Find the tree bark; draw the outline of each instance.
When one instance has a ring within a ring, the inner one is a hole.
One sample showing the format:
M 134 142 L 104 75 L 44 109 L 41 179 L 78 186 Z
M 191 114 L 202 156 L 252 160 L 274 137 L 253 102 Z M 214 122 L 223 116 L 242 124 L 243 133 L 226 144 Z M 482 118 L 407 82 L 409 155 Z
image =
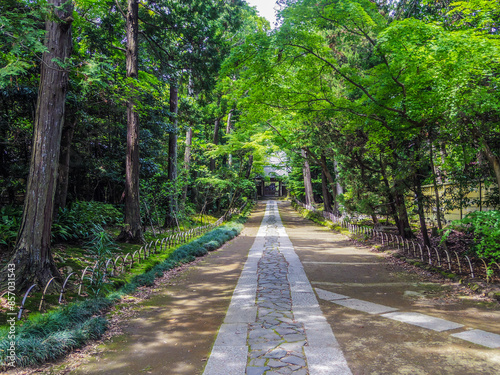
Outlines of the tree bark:
M 220 125 L 220 120 L 218 117 L 215 121 L 214 129 L 213 142 L 216 145 L 218 145 L 218 136 Z M 215 158 L 211 158 L 210 161 L 210 171 L 214 171 L 215 169 L 215 165 L 216 161 Z
M 328 212 L 332 212 L 331 195 L 328 189 L 328 185 L 325 173 L 322 170 L 322 191 L 323 197 L 324 211 Z
M 140 208 L 139 181 L 139 170 L 140 166 L 139 153 L 139 115 L 136 109 L 136 99 L 132 93 L 132 97 L 127 101 L 127 141 L 126 164 L 125 197 L 125 225 L 117 240 L 132 243 L 142 243 L 144 240 L 141 223 Z M 128 6 L 126 22 L 127 34 L 126 63 L 127 77 L 135 81 L 138 76 L 138 0 L 128 0 Z M 131 91 L 135 90 L 132 84 Z
M 438 186 L 437 183 L 437 179 L 436 175 L 437 175 L 434 163 L 433 148 L 433 146 L 431 142 L 429 146 L 430 147 L 429 152 L 430 150 L 430 165 L 431 167 L 433 184 L 435 197 L 436 207 L 437 212 L 436 212 L 438 228 L 440 230 L 442 230 L 441 211 L 440 199 Z
M 189 174 L 191 158 L 191 151 L 193 132 L 192 128 L 188 128 L 186 132 L 186 137 L 185 144 L 186 144 L 184 156 L 184 168 L 183 172 L 185 176 L 186 181 L 184 182 L 183 191 L 182 202 L 185 204 L 187 197 L 188 186 Z
M 311 173 L 309 163 L 307 157 L 307 151 L 303 149 L 301 151 L 302 156 L 304 159 L 303 172 L 305 191 L 305 201 L 306 205 L 312 205 L 314 202 L 313 191 L 312 186 Z
M 336 160 L 334 160 L 334 170 L 336 185 L 334 200 L 334 212 L 335 214 L 339 214 L 339 204 L 336 198 L 337 195 L 343 194 L 343 188 L 339 181 L 340 181 L 338 164 Z
M 178 109 L 178 92 L 177 81 L 171 82 L 170 91 L 170 96 L 169 101 L 171 117 L 170 118 L 172 129 L 169 135 L 169 145 L 168 168 L 168 178 L 172 187 L 172 190 L 167 200 L 167 212 L 165 220 L 164 227 L 167 228 L 175 226 L 177 223 L 178 201 L 177 196 L 177 132 L 178 121 L 177 117 Z
M 69 179 L 69 166 L 70 162 L 71 146 L 76 126 L 78 120 L 76 119 L 70 123 L 65 123 L 62 132 L 59 162 L 58 177 L 58 183 L 56 189 L 54 209 L 54 216 L 57 217 L 59 209 L 65 209 L 67 202 L 67 198 Z
M 231 109 L 228 115 L 226 126 L 226 135 L 228 135 L 230 134 L 232 130 L 232 126 L 231 122 L 233 113 L 233 109 Z M 228 166 L 231 166 L 232 164 L 232 154 L 229 154 L 228 156 L 228 160 L 227 162 Z
M 398 182 L 395 187 L 396 190 L 394 194 L 395 204 L 397 212 L 399 219 L 399 226 L 398 230 L 400 234 L 403 238 L 409 239 L 414 238 L 413 232 L 412 232 L 405 203 L 404 194 L 400 193 L 398 187 Z
M 250 178 L 251 173 L 253 165 L 253 154 L 251 154 L 249 155 L 248 166 L 246 172 L 245 178 L 248 179 Z
M 493 169 L 495 177 L 497 182 L 497 186 L 500 193 L 500 161 L 499 157 L 492 152 L 490 147 L 486 140 L 483 138 L 481 138 L 481 143 L 483 147 L 483 152 L 487 159 Z
M 35 283 L 42 287 L 53 277 L 60 281 L 60 274 L 53 259 L 51 251 L 51 229 L 53 218 L 55 194 L 60 151 L 61 134 L 64 123 L 65 104 L 68 82 L 68 70 L 63 65 L 70 56 L 72 49 L 72 39 L 71 32 L 73 4 L 64 0 L 50 0 L 49 3 L 52 7 L 53 14 L 49 15 L 45 23 L 46 31 L 45 45 L 47 50 L 42 57 L 41 72 L 34 126 L 34 136 L 30 167 L 22 220 L 16 243 L 14 255 L 8 263 L 15 265 L 16 283 L 16 290 L 20 291 L 28 288 Z M 4 269 L 1 273 L 0 284 L 4 286 L 8 272 Z
M 323 197 L 324 209 L 327 212 L 332 212 L 332 197 L 328 187 L 329 184 L 332 188 L 332 190 L 335 190 L 335 184 L 331 175 L 327 167 L 326 158 L 324 154 L 321 155 L 322 177 L 322 193 Z
M 424 207 L 423 203 L 424 195 L 423 197 L 421 182 L 416 174 L 414 177 L 414 185 L 417 197 L 417 207 L 419 218 L 422 236 L 424 241 L 424 245 L 431 246 L 426 224 L 425 217 Z

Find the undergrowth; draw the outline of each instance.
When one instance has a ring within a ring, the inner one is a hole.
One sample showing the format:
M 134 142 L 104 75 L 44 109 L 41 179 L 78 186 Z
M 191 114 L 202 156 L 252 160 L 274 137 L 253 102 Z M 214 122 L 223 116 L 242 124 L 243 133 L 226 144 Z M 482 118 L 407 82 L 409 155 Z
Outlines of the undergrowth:
M 7 370 L 7 364 L 14 363 L 16 367 L 21 367 L 38 365 L 61 357 L 72 350 L 83 346 L 87 340 L 100 338 L 107 328 L 107 320 L 102 314 L 125 295 L 132 293 L 140 287 L 153 285 L 156 278 L 163 276 L 163 273 L 184 263 L 188 263 L 218 248 L 228 241 L 237 236 L 241 230 L 252 207 L 248 207 L 242 215 L 194 240 L 177 248 L 165 259 L 150 265 L 143 273 L 134 275 L 117 291 L 111 293 L 104 297 L 91 298 L 84 301 L 74 302 L 43 314 L 37 313 L 30 314 L 29 318 L 16 326 L 15 349 L 15 358 L 8 358 L 11 343 L 8 326 L 0 327 L 0 369 Z

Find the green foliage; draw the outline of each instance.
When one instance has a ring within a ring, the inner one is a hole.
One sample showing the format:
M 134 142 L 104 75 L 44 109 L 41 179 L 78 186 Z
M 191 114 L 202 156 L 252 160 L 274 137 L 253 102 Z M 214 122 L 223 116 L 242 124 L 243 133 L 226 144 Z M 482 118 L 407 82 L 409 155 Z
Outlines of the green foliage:
M 8 248 L 12 248 L 15 244 L 16 239 L 21 220 L 21 210 L 15 207 L 11 206 L 5 206 L 0 208 L 0 245 L 4 245 Z
M 475 255 L 481 258 L 496 262 L 500 262 L 500 211 L 491 210 L 493 211 L 478 211 L 470 213 L 463 219 L 452 222 L 451 226 L 452 228 L 472 234 L 474 238 L 474 245 L 473 250 Z M 443 237 L 442 241 L 445 241 L 449 236 L 452 230 L 448 230 Z
M 83 346 L 87 340 L 100 338 L 107 328 L 107 321 L 102 317 L 96 316 L 109 307 L 116 301 L 115 297 L 107 297 L 109 298 L 90 299 L 80 302 L 70 304 L 44 314 L 31 314 L 27 321 L 16 327 L 16 354 L 15 363 L 18 367 L 37 365 L 56 359 L 76 348 Z M 10 344 L 8 327 L 0 327 L 0 363 L 6 363 L 7 350 Z
M 0 48 L 0 89 L 4 88 L 13 82 L 12 80 L 28 72 L 35 65 L 34 60 L 36 55 L 40 54 L 46 50 L 43 44 L 43 16 L 46 10 L 46 2 L 37 0 L 33 1 L 23 0 L 4 0 L 0 5 L 0 44 L 3 48 Z
M 112 257 L 112 250 L 116 250 L 118 247 L 111 236 L 99 224 L 95 224 L 91 230 L 88 240 L 84 247 L 95 257 L 96 265 L 94 272 L 92 276 L 92 281 L 89 287 L 92 297 L 95 298 L 99 297 L 104 292 L 109 292 L 109 288 L 104 281 L 107 273 L 105 262 Z
M 117 224 L 121 223 L 123 216 L 119 210 L 110 204 L 93 201 L 88 202 L 78 201 L 72 204 L 70 208 L 61 209 L 52 227 L 52 235 L 55 240 L 66 240 L 86 239 L 90 236 L 95 236 L 95 229 L 103 226 Z

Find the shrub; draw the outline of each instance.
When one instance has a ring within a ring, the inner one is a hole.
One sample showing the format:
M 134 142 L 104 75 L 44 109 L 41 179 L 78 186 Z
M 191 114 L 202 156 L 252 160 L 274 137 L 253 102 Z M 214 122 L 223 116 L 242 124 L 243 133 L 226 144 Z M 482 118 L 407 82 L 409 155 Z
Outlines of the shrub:
M 88 202 L 82 201 L 76 201 L 68 208 L 60 209 L 56 219 L 52 226 L 52 235 L 55 240 L 85 239 L 91 235 L 94 225 L 98 225 L 102 226 L 118 224 L 122 221 L 122 213 L 112 205 L 100 202 L 92 201 Z
M 0 208 L 0 245 L 4 245 L 8 248 L 12 248 L 15 244 L 16 239 L 21 220 L 22 210 L 13 206 L 5 206 Z
M 462 231 L 473 235 L 474 241 L 473 251 L 478 257 L 488 259 L 496 262 L 500 262 L 500 211 L 495 211 L 477 211 L 469 214 L 461 220 L 453 221 L 449 228 Z M 446 240 L 452 231 L 449 229 L 443 237 L 442 241 Z

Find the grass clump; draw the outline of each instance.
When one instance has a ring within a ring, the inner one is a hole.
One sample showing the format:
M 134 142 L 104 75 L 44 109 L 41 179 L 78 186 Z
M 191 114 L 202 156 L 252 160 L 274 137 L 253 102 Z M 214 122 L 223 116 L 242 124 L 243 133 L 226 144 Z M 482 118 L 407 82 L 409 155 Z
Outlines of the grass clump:
M 70 304 L 44 314 L 33 314 L 25 321 L 16 327 L 16 335 L 15 342 L 16 354 L 14 359 L 7 358 L 10 345 L 9 332 L 7 327 L 0 327 L 0 364 L 13 363 L 18 367 L 37 365 L 58 358 L 72 350 L 83 346 L 86 341 L 92 339 L 98 339 L 107 330 L 107 322 L 105 318 L 96 315 L 112 306 L 117 297 L 113 295 L 105 298 L 96 298 Z

